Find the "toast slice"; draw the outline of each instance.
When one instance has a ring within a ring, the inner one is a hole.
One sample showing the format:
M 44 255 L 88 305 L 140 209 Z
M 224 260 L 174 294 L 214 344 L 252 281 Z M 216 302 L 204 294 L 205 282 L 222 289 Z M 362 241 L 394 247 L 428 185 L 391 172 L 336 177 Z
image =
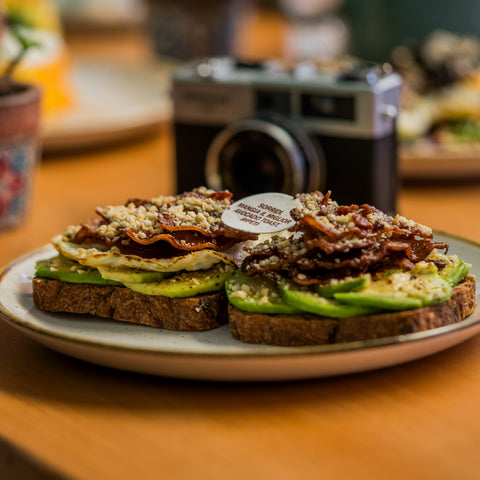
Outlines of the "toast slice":
M 228 309 L 228 320 L 231 332 L 233 337 L 246 343 L 288 346 L 331 344 L 381 338 L 394 336 L 427 330 L 456 323 L 464 319 L 476 309 L 475 293 L 476 289 L 475 280 L 469 276 L 453 288 L 453 293 L 450 299 L 444 302 L 424 307 L 418 309 L 336 319 L 311 315 L 274 315 L 243 312 L 229 304 Z
M 41 309 L 52 312 L 63 312 L 79 314 L 87 314 L 119 321 L 130 322 L 163 329 L 179 331 L 199 331 L 212 329 L 227 323 L 227 299 L 224 291 L 181 298 L 174 298 L 158 295 L 148 295 L 136 292 L 128 288 L 116 286 L 78 283 L 70 283 L 57 280 L 33 278 L 33 299 L 36 306 Z

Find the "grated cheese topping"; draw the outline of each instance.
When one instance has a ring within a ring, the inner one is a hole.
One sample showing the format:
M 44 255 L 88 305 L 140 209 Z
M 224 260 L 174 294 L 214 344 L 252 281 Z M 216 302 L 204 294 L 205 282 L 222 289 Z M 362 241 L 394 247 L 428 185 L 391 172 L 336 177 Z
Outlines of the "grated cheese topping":
M 110 222 L 109 223 L 100 225 L 95 229 L 95 233 L 101 237 L 105 237 L 113 240 L 120 236 L 120 233 L 125 230 L 134 230 L 139 232 L 139 238 L 146 238 L 146 232 L 152 235 L 163 231 L 163 227 L 159 224 L 157 207 L 153 205 L 147 208 L 142 205 L 138 207 L 133 203 L 130 203 L 125 206 L 109 206 L 102 208 L 98 208 L 97 212 Z
M 358 210 L 354 210 L 343 213 L 336 213 L 339 207 L 337 202 L 331 200 L 330 198 L 325 202 L 324 197 L 317 192 L 301 194 L 296 196 L 302 205 L 293 210 L 293 216 L 299 219 L 305 216 L 311 216 L 322 226 L 329 230 L 334 232 L 339 235 L 352 231 L 355 227 L 355 215 L 362 211 L 363 207 L 358 207 Z M 372 208 L 364 217 L 373 227 L 387 223 L 392 223 L 400 228 L 411 229 L 417 229 L 419 233 L 429 237 L 432 233 L 432 228 L 414 221 L 398 214 L 393 218 L 379 210 Z
M 249 254 L 255 255 L 268 253 L 268 256 L 261 258 L 256 258 L 255 261 L 248 266 L 247 270 L 252 269 L 259 269 L 268 268 L 268 266 L 278 264 L 283 259 L 287 258 L 292 259 L 296 259 L 300 258 L 308 252 L 304 242 L 301 238 L 288 238 L 278 235 L 273 235 L 272 237 L 267 239 L 262 242 L 257 244 L 252 248 L 248 250 Z M 271 254 L 272 251 L 276 252 L 278 254 Z
M 203 186 L 191 192 L 174 196 L 159 196 L 146 201 L 137 202 L 131 201 L 125 205 L 112 205 L 97 208 L 97 212 L 106 222 L 94 227 L 94 233 L 102 238 L 107 238 L 113 241 L 119 240 L 124 231 L 134 231 L 140 240 L 163 233 L 167 230 L 165 226 L 172 228 L 179 227 L 190 227 L 202 230 L 206 233 L 218 232 L 222 225 L 221 216 L 230 205 L 230 199 L 209 197 L 216 192 Z M 65 234 L 67 238 L 73 238 L 80 227 L 70 227 Z
M 230 288 L 231 290 L 230 297 L 254 303 L 258 303 L 260 305 L 268 305 L 282 300 L 280 294 L 277 289 L 269 288 L 266 284 L 257 289 L 248 284 L 236 281 L 230 281 Z

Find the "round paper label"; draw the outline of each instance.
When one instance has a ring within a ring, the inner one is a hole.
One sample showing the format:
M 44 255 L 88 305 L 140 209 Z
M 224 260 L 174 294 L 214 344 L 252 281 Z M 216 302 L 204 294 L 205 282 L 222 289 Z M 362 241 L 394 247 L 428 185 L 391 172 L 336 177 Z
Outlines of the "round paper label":
M 300 202 L 291 196 L 283 193 L 263 193 L 246 197 L 232 204 L 222 215 L 222 221 L 228 226 L 235 229 L 258 234 L 278 232 L 293 227 L 295 222 L 290 215 L 290 211 L 295 208 L 300 206 Z

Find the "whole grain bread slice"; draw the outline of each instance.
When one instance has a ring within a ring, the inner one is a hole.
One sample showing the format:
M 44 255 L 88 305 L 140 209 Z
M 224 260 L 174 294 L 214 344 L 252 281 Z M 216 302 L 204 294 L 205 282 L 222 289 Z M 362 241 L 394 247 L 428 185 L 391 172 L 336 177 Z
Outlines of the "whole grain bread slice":
M 381 338 L 422 331 L 456 323 L 464 319 L 474 311 L 476 307 L 475 295 L 476 288 L 474 279 L 469 277 L 456 286 L 450 299 L 442 303 L 428 306 L 419 309 L 337 319 L 310 315 L 306 315 L 301 317 L 292 315 L 274 315 L 251 313 L 241 311 L 229 304 L 228 309 L 228 319 L 231 332 L 233 337 L 246 343 L 288 346 L 330 344 Z
M 80 314 L 88 314 L 120 321 L 135 323 L 169 330 L 182 331 L 199 331 L 212 329 L 227 323 L 227 300 L 224 291 L 190 297 L 177 298 L 155 295 L 146 295 L 124 287 L 106 285 L 71 283 L 51 279 L 33 278 L 33 299 L 36 306 L 41 309 L 53 312 L 64 312 Z

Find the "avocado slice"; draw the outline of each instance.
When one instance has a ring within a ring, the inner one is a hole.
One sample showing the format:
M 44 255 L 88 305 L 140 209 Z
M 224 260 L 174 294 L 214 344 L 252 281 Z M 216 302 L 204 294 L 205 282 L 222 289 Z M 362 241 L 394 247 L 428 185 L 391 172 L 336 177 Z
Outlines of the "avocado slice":
M 60 279 L 59 264 L 58 257 L 54 257 L 50 259 L 43 259 L 36 262 L 36 267 L 35 276 L 41 278 L 58 280 Z
M 452 287 L 458 284 L 469 272 L 470 266 L 462 260 L 455 256 L 449 257 L 452 263 L 448 263 L 443 269 L 439 270 L 440 277 L 447 281 Z
M 243 274 L 241 270 L 237 270 L 229 279 L 225 285 L 227 295 L 231 304 L 240 310 L 252 313 L 279 314 L 292 314 L 299 313 L 300 310 L 284 302 L 280 294 L 275 281 L 263 275 L 248 276 Z
M 452 293 L 452 285 L 439 275 L 436 266 L 424 262 L 420 262 L 412 271 L 399 271 L 389 272 L 379 279 L 372 281 L 370 285 L 364 289 L 356 292 L 340 292 L 333 295 L 335 299 L 345 304 L 376 307 L 387 310 L 405 310 L 419 308 L 423 306 L 448 300 Z
M 332 279 L 328 284 L 316 286 L 315 291 L 321 296 L 326 297 L 333 298 L 335 293 L 343 292 L 356 291 L 365 288 L 370 284 L 371 278 L 370 274 L 366 274 L 355 278 L 351 277 L 346 278 L 338 280 Z
M 166 278 L 157 282 L 146 282 L 142 283 L 128 282 L 122 283 L 127 287 L 135 291 L 148 295 L 161 295 L 171 297 L 189 297 L 204 293 L 212 292 L 221 290 L 224 286 L 225 282 L 232 273 L 233 267 L 226 264 L 220 263 L 207 270 L 189 271 L 184 271 L 171 277 Z
M 343 304 L 354 306 L 377 307 L 375 308 L 386 310 L 406 310 L 419 308 L 424 305 L 421 299 L 407 296 L 408 295 L 396 295 L 392 293 L 365 291 L 359 292 L 340 292 L 335 294 L 334 298 Z
M 122 268 L 115 268 L 103 266 L 99 266 L 98 270 L 103 278 L 107 280 L 112 280 L 123 283 L 144 283 L 157 282 L 162 280 L 170 274 L 162 272 L 148 271 L 136 269 Z
M 380 310 L 376 307 L 359 305 L 355 304 L 344 304 L 334 299 L 324 297 L 314 292 L 307 287 L 303 287 L 296 284 L 292 281 L 284 278 L 279 278 L 277 284 L 284 301 L 290 305 L 303 311 L 323 316 L 338 318 L 375 314 Z
M 71 283 L 84 283 L 121 286 L 123 285 L 116 281 L 107 280 L 102 277 L 97 269 L 81 265 L 79 263 L 67 258 L 62 255 L 58 255 L 49 259 L 40 260 L 36 262 L 36 276 L 42 278 L 53 279 Z

